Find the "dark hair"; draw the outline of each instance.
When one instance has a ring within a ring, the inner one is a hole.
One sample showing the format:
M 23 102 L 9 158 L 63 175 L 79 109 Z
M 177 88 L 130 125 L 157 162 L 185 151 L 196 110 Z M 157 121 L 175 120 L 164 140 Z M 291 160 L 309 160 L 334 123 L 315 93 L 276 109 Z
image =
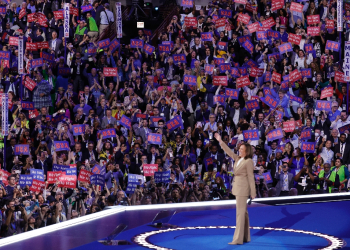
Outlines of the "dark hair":
M 253 155 L 253 149 L 251 145 L 247 143 L 244 143 L 239 147 L 244 146 L 245 146 L 246 150 L 246 157 L 245 155 L 244 159 L 252 159 Z

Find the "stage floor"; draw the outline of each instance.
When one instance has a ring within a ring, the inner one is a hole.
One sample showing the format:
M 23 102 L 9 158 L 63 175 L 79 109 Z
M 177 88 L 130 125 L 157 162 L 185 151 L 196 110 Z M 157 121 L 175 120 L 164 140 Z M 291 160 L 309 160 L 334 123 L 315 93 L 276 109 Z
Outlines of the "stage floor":
M 125 207 L 120 206 L 76 219 L 6 238 L 0 240 L 0 249 L 17 249 L 36 250 L 49 248 L 53 250 L 77 249 L 81 250 L 104 249 L 137 250 L 146 249 L 207 250 L 212 249 L 252 249 L 257 250 L 270 249 L 350 249 L 350 211 L 350 195 L 346 193 L 337 195 L 331 194 L 310 196 L 282 197 L 257 199 L 248 207 L 251 230 L 251 242 L 246 244 L 233 246 L 226 244 L 232 240 L 235 228 L 235 200 L 223 201 L 188 203 Z M 149 225 L 159 211 L 165 210 L 177 211 L 168 223 L 178 226 L 172 230 L 157 229 Z M 127 229 L 114 238 L 114 240 L 126 240 L 132 245 L 116 246 L 106 246 L 97 241 L 109 236 L 120 223 L 128 225 Z

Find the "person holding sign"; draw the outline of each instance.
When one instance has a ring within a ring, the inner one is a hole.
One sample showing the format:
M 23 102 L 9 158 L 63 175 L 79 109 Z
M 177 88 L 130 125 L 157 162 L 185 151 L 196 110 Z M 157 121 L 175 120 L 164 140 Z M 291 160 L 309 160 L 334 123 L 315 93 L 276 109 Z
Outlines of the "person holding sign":
M 239 155 L 236 155 L 222 140 L 220 135 L 216 132 L 215 137 L 226 154 L 235 160 L 234 169 L 234 177 L 232 186 L 232 194 L 236 196 L 236 229 L 234 234 L 233 241 L 228 244 L 233 245 L 243 244 L 243 242 L 250 242 L 250 237 L 249 220 L 247 208 L 247 202 L 249 195 L 253 200 L 256 196 L 256 192 L 254 174 L 254 163 L 252 159 L 253 150 L 250 144 L 246 143 L 242 144 L 239 149 Z

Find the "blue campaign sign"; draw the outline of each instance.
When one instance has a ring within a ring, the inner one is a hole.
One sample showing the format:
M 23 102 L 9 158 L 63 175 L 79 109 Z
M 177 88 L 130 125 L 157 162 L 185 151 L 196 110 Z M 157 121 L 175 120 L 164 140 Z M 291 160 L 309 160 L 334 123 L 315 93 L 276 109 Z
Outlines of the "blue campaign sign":
M 159 53 L 163 53 L 170 54 L 171 50 L 171 45 L 169 44 L 160 44 L 159 43 L 158 48 Z
M 125 192 L 128 193 L 134 193 L 134 192 L 137 187 L 137 185 L 142 185 L 144 182 L 144 176 L 135 174 L 128 174 L 128 184 Z
M 293 95 L 288 94 L 289 97 L 291 101 L 294 101 L 300 104 L 302 104 L 302 98 L 298 97 L 297 97 Z
M 31 102 L 21 101 L 21 105 L 22 109 L 27 110 L 34 110 L 34 102 Z
M 284 53 L 293 51 L 293 47 L 292 47 L 291 43 L 285 43 L 283 44 L 279 46 L 278 46 L 280 53 L 280 54 L 284 54 Z
M 96 174 L 92 175 L 90 177 L 90 183 L 96 185 L 100 185 L 98 186 L 104 187 L 105 183 L 105 180 L 104 175 Z
M 305 140 L 311 139 L 312 131 L 311 129 L 306 129 L 302 131 L 300 137 L 300 139 Z
M 174 57 L 173 58 L 174 64 L 178 65 L 180 63 L 186 63 L 186 55 L 184 54 L 176 54 L 172 56 Z
M 312 153 L 316 152 L 315 151 L 315 142 L 302 142 L 301 145 L 301 152 Z
M 170 120 L 166 123 L 167 129 L 169 129 L 170 133 L 177 128 L 181 126 L 180 122 L 176 119 L 174 118 Z
M 248 74 L 247 69 L 247 67 L 238 67 L 239 72 L 241 76 L 244 76 Z
M 312 78 L 312 75 L 311 68 L 307 68 L 305 69 L 299 69 L 301 74 L 304 79 L 304 77 L 308 78 Z
M 237 38 L 240 45 L 242 46 L 244 42 L 248 40 L 249 41 L 251 41 L 251 37 L 248 35 L 244 36 L 241 36 Z
M 275 40 L 279 40 L 280 38 L 280 32 L 271 30 L 269 30 L 268 29 L 267 34 L 269 38 L 274 38 Z
M 184 84 L 189 85 L 195 85 L 196 87 L 197 83 L 197 77 L 193 75 L 185 75 L 184 74 L 183 79 Z
M 240 74 L 238 69 L 236 68 L 231 68 L 231 71 L 230 72 L 233 77 L 238 78 L 240 77 Z
M 246 40 L 242 45 L 242 47 L 248 51 L 249 53 L 253 53 L 254 47 L 254 46 L 250 40 Z
M 33 177 L 32 175 L 20 175 L 19 184 L 21 188 L 23 188 L 27 185 L 30 186 L 32 185 Z
M 259 104 L 258 100 L 250 100 L 252 101 L 247 101 L 246 104 L 248 110 L 251 111 L 255 109 L 255 110 L 259 109 Z
M 111 137 L 116 137 L 116 133 L 114 128 L 110 129 L 106 129 L 101 131 L 102 137 L 102 139 L 113 138 Z
M 251 59 L 246 62 L 246 64 L 251 68 L 255 68 L 253 67 L 258 68 L 259 65 L 253 60 Z
M 182 118 L 180 115 L 176 115 L 175 117 L 174 115 L 174 119 L 176 119 L 180 124 L 180 128 L 183 129 L 184 129 Z
M 105 167 L 103 166 L 98 165 L 100 164 L 95 164 L 91 171 L 93 174 L 105 174 L 106 172 Z
M 232 10 L 222 9 L 220 9 L 218 13 L 220 17 L 223 17 L 232 18 Z
M 82 11 L 83 13 L 86 12 L 91 11 L 93 8 L 93 6 L 89 4 L 90 5 L 81 6 Z
M 108 48 L 110 45 L 110 39 L 108 38 L 104 40 L 98 42 L 97 44 L 100 49 Z
M 221 50 L 225 50 L 226 51 L 228 47 L 228 43 L 227 42 L 219 41 L 217 43 L 217 49 Z
M 273 182 L 271 175 L 271 173 L 269 172 L 265 172 L 267 173 L 263 173 L 264 178 L 266 183 L 268 184 Z
M 210 32 L 203 32 L 199 33 L 201 34 L 201 40 L 204 41 L 212 41 L 213 37 L 212 33 Z
M 224 105 L 225 107 L 225 96 L 223 95 L 215 95 L 213 98 L 213 102 L 214 104 L 219 103 L 220 105 Z
M 256 33 L 256 37 L 258 41 L 261 40 L 267 40 L 268 36 L 268 35 L 267 31 L 257 31 Z
M 231 69 L 230 63 L 223 63 L 219 65 L 219 68 L 221 73 L 225 73 L 226 71 L 230 71 Z
M 348 124 L 344 126 L 338 128 L 339 133 L 345 133 L 346 130 L 350 131 L 350 124 Z
M 131 119 L 125 115 L 123 115 L 119 121 L 120 124 L 125 127 L 129 129 L 131 128 Z
M 143 48 L 144 45 L 144 41 L 140 39 L 130 39 L 130 48 Z
M 155 50 L 155 47 L 151 45 L 147 44 L 144 45 L 144 50 L 148 55 L 152 55 Z
M 332 101 L 318 101 L 320 100 L 316 101 L 316 110 L 332 111 L 331 110 L 331 105 Z
M 252 140 L 259 140 L 259 130 L 255 129 L 257 130 L 244 130 L 243 132 L 243 136 L 245 141 Z
M 30 174 L 33 175 L 44 175 L 44 170 L 38 169 L 30 169 Z
M 170 171 L 162 172 L 156 172 L 154 173 L 154 177 L 155 183 L 169 183 L 170 181 L 170 177 L 171 171 L 169 170 Z
M 55 58 L 55 54 L 51 54 L 43 51 L 42 54 L 42 58 L 46 61 L 50 62 L 54 62 Z
M 282 138 L 283 136 L 283 132 L 281 128 L 277 128 L 279 129 L 271 130 L 267 135 L 267 140 L 270 141 L 276 140 Z
M 264 87 L 266 88 L 263 88 L 264 95 L 268 95 L 267 94 L 271 95 L 271 89 L 268 87 Z
M 225 61 L 223 58 L 214 58 L 214 61 L 215 65 L 219 65 L 226 62 Z
M 261 98 L 262 103 L 263 102 L 270 107 L 274 109 L 277 107 L 278 103 L 278 101 L 273 97 L 271 95 L 267 94 L 264 98 Z
M 18 144 L 20 145 L 15 145 L 14 150 L 14 155 L 29 155 L 29 145 L 27 144 Z
M 54 141 L 54 146 L 56 151 L 62 151 L 66 150 L 69 151 L 69 145 L 67 141 Z
M 118 40 L 116 39 L 115 39 L 110 43 L 109 48 L 109 49 L 111 52 L 112 54 L 118 47 L 119 49 L 120 44 Z
M 83 135 L 85 132 L 85 124 L 77 124 L 79 125 L 74 125 L 72 126 L 73 134 L 74 136 Z
M 211 164 L 213 164 L 215 169 L 216 165 L 216 163 L 214 163 L 214 158 L 212 157 L 208 157 L 210 158 L 205 158 L 204 160 L 204 164 L 207 172 L 208 170 L 208 166 Z
M 43 63 L 43 58 L 37 58 L 39 59 L 35 59 L 31 60 L 31 64 L 32 68 L 38 67 L 42 67 L 44 62 Z
M 66 175 L 77 175 L 77 168 L 68 168 L 70 169 L 66 169 Z
M 147 139 L 148 139 L 148 143 L 150 144 L 154 144 L 161 145 L 162 143 L 162 136 L 161 134 L 153 133 L 149 133 Z
M 234 89 L 226 88 L 225 90 L 225 94 L 226 98 L 237 99 L 238 99 L 239 93 L 240 92 L 236 89 Z
M 62 165 L 54 164 L 53 167 L 53 171 L 65 171 L 65 170 L 70 168 L 70 166 Z

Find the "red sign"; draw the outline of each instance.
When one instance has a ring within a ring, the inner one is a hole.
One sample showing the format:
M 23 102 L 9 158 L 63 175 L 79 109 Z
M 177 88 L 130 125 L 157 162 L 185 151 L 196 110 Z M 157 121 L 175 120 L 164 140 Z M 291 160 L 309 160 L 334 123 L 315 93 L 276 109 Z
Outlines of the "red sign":
M 263 21 L 262 20 L 262 24 L 264 28 L 270 28 L 274 26 L 275 24 L 276 26 L 276 23 L 273 17 L 271 17 L 267 19 Z
M 222 86 L 227 86 L 227 76 L 213 76 L 213 85 L 217 86 L 221 85 Z
M 10 36 L 9 39 L 9 45 L 18 46 L 18 37 L 16 37 Z
M 8 177 L 12 174 L 2 169 L 0 169 L 0 171 L 2 178 L 2 182 L 6 185 L 8 185 L 8 179 L 7 181 Z
M 315 24 L 319 24 L 320 22 L 320 16 L 318 15 L 310 15 L 308 16 L 307 17 L 307 24 L 310 25 Z
M 298 70 L 299 69 L 296 69 L 290 73 L 289 76 L 289 81 L 291 82 L 295 82 L 300 79 L 302 79 L 302 75 L 301 74 Z
M 333 95 L 333 87 L 326 87 L 328 88 L 324 88 L 321 92 L 321 96 L 320 99 L 323 99 L 328 97 L 332 97 Z
M 105 77 L 116 76 L 118 76 L 118 73 L 117 68 L 103 68 L 103 73 Z
M 76 175 L 65 175 L 63 172 L 59 178 L 59 183 L 58 187 L 76 188 L 74 187 L 76 187 L 76 183 L 77 179 Z
M 36 45 L 37 43 L 37 48 L 40 49 L 49 49 L 49 42 L 48 41 L 44 41 L 42 42 L 37 42 Z
M 63 21 L 64 17 L 63 10 L 59 11 L 55 11 L 53 12 L 54 14 L 55 20 L 62 19 Z
M 273 11 L 280 9 L 282 9 L 284 5 L 284 1 L 282 0 L 272 0 L 271 9 Z
M 319 36 L 320 32 L 320 27 L 316 26 L 318 27 L 307 27 L 307 35 L 314 36 Z
M 250 80 L 248 76 L 242 76 L 244 77 L 237 78 L 236 81 L 236 86 L 237 90 L 238 88 L 242 88 L 242 87 L 250 85 Z
M 264 69 L 256 68 L 257 67 L 252 67 L 250 71 L 250 76 L 253 77 L 261 77 L 263 74 Z
M 247 4 L 247 1 L 245 0 L 234 0 L 235 3 L 239 4 L 243 4 L 243 5 Z
M 26 49 L 29 50 L 34 51 L 38 49 L 37 47 L 37 43 L 31 43 L 27 42 L 26 45 Z
M 301 125 L 303 125 L 301 120 L 297 120 L 296 122 L 295 120 L 296 127 L 300 127 L 299 128 L 303 126 Z
M 239 21 L 247 25 L 248 25 L 250 20 L 250 16 L 246 14 L 239 13 L 237 20 L 238 21 Z
M 32 91 L 33 91 L 33 90 L 36 86 L 37 85 L 35 81 L 28 77 L 27 77 L 25 81 L 25 87 Z
M 69 10 L 70 13 L 68 14 L 72 15 L 79 16 L 79 12 L 78 8 L 70 7 Z
M 90 183 L 90 177 L 92 174 L 91 172 L 84 169 L 81 169 L 79 173 L 78 180 L 82 182 L 86 182 Z
M 40 181 L 35 179 L 33 179 L 31 187 L 30 186 L 30 191 L 36 192 L 40 192 L 42 187 L 46 186 L 45 185 L 45 182 L 44 181 Z
M 59 177 L 64 173 L 61 171 L 48 171 L 47 174 L 47 182 L 50 184 L 57 183 L 55 182 L 59 181 Z
M 345 77 L 344 73 L 343 73 L 339 71 L 338 71 L 336 72 L 335 73 L 335 77 L 334 77 L 337 82 L 346 83 L 345 78 Z
M 31 119 L 36 118 L 39 114 L 37 109 L 33 109 L 35 110 L 29 110 L 29 119 Z
M 154 172 L 157 172 L 158 170 L 158 164 L 143 164 L 143 168 L 144 176 L 154 176 Z
M 222 18 L 218 19 L 215 21 L 215 24 L 216 28 L 225 27 L 226 25 L 226 19 Z
M 37 13 L 31 13 L 33 14 L 28 14 L 27 17 L 27 21 L 29 22 L 33 22 L 38 18 Z
M 283 130 L 286 132 L 293 132 L 295 129 L 295 121 L 290 121 L 288 122 L 283 122 Z
M 21 19 L 25 16 L 26 12 L 26 10 L 25 9 L 21 9 L 19 13 L 19 19 Z
M 253 33 L 257 31 L 259 27 L 260 26 L 258 22 L 254 22 L 256 23 L 253 23 L 247 26 L 248 29 L 250 33 Z
M 302 38 L 301 35 L 297 35 L 297 34 L 290 33 L 288 37 L 288 42 L 293 43 L 297 45 L 301 45 L 300 44 Z
M 329 29 L 334 29 L 335 27 L 334 20 L 327 20 L 326 23 L 326 28 Z
M 185 24 L 185 26 L 188 27 L 197 27 L 197 18 L 195 17 L 186 17 L 184 18 Z
M 291 2 L 290 9 L 290 11 L 295 11 L 301 13 L 302 13 L 303 9 L 303 5 L 301 4 L 299 4 L 295 2 Z
M 277 73 L 278 72 L 273 71 L 271 80 L 274 82 L 279 83 L 277 84 L 281 84 L 281 74 Z

